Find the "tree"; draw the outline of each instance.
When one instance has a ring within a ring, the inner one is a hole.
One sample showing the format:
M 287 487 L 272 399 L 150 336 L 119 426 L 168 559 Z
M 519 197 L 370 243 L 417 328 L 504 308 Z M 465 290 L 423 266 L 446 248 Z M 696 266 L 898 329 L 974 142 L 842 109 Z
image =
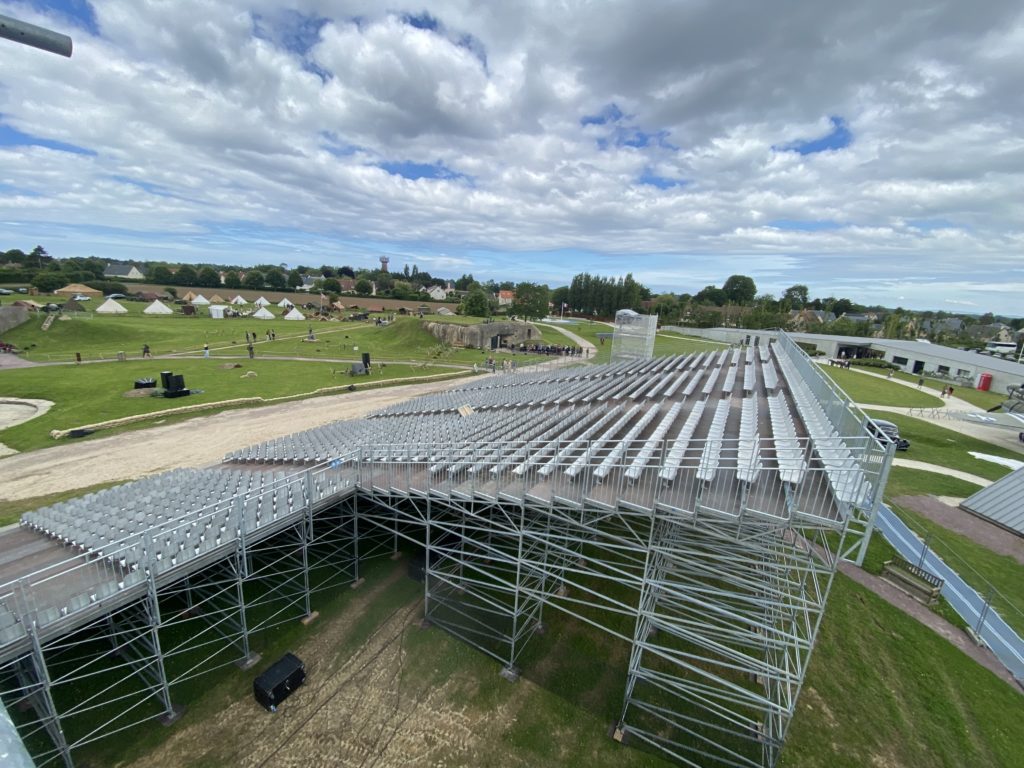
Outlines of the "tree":
M 336 276 L 336 272 L 333 268 L 328 265 L 323 265 L 320 269 L 320 274 L 325 278 L 330 278 Z M 300 269 L 300 273 L 305 271 Z
M 193 286 L 197 285 L 198 275 L 195 269 L 188 265 L 181 265 L 174 274 L 172 279 L 175 284 L 186 286 Z
M 468 291 L 476 281 L 474 279 L 471 273 L 469 274 L 464 274 L 454 282 L 454 289 L 462 291 Z
M 362 296 L 366 296 L 371 294 L 374 289 L 370 280 L 363 278 L 356 281 L 355 286 L 354 286 L 356 293 Z
M 197 286 L 216 288 L 220 287 L 221 283 L 219 272 L 208 266 L 202 268 L 199 272 L 197 278 Z
M 549 307 L 549 290 L 547 286 L 528 282 L 521 282 L 515 288 L 515 298 L 510 308 L 510 313 L 529 319 L 542 319 L 547 315 Z
M 282 290 L 287 286 L 287 282 L 284 272 L 278 268 L 272 268 L 267 270 L 264 276 L 264 280 L 267 286 L 275 290 Z
M 230 270 L 224 274 L 224 286 L 233 289 L 237 289 L 242 287 L 242 282 L 238 272 L 234 270 Z
M 809 290 L 807 286 L 802 284 L 798 284 L 790 287 L 785 290 L 782 295 L 782 301 L 788 301 L 792 309 L 803 309 L 809 300 Z
M 54 271 L 38 272 L 32 279 L 30 283 L 42 293 L 52 293 L 67 284 L 66 278 L 62 273 Z
M 341 292 L 341 286 L 339 281 L 336 278 L 330 277 L 319 281 L 321 290 L 327 291 L 331 293 L 337 294 Z
M 11 249 L 6 251 L 0 259 L 3 263 L 14 263 L 25 264 L 28 258 L 26 254 L 19 249 Z
M 296 289 L 303 285 L 303 277 L 297 269 L 289 271 L 287 278 L 287 284 L 289 288 Z
M 264 276 L 262 272 L 254 269 L 247 272 L 243 281 L 244 287 L 250 289 L 261 289 L 264 285 Z
M 741 305 L 748 305 L 753 302 L 757 292 L 754 280 L 748 276 L 742 275 L 732 275 L 726 281 L 722 288 L 726 296 L 728 302 Z
M 347 266 L 341 266 L 337 271 L 337 275 L 341 277 L 346 277 L 351 279 L 355 277 L 355 272 L 351 267 Z
M 153 267 L 149 272 L 148 279 L 154 283 L 167 285 L 166 284 L 173 282 L 174 278 L 169 268 L 163 265 L 158 265 Z
M 490 306 L 487 295 L 482 288 L 477 287 L 471 289 L 460 305 L 460 313 L 467 316 L 486 317 L 490 314 Z
M 552 290 L 550 293 L 550 301 L 554 308 L 555 313 L 561 313 L 563 309 L 563 304 L 566 304 L 565 308 L 568 309 L 568 300 L 569 290 L 567 286 L 563 286 Z
M 699 304 L 711 304 L 717 306 L 723 306 L 727 300 L 727 296 L 724 290 L 713 285 L 708 285 L 700 291 L 694 297 L 694 301 Z
M 35 266 L 41 269 L 44 263 L 52 263 L 53 259 L 41 245 L 37 245 L 30 253 L 26 264 L 30 266 Z

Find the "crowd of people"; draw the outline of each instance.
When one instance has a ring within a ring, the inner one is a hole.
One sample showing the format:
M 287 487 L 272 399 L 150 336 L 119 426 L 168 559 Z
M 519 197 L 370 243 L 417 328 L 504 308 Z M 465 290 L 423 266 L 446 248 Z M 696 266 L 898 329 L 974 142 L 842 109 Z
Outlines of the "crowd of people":
M 578 346 L 564 345 L 554 345 L 532 344 L 521 343 L 518 348 L 519 352 L 552 356 L 589 357 L 589 350 L 583 348 Z

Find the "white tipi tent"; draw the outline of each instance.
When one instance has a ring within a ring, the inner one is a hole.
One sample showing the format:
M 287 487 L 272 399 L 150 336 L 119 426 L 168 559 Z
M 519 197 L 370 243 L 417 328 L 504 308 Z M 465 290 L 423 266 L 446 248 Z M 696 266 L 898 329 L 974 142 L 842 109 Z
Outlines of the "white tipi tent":
M 230 303 L 236 305 L 243 305 L 248 304 L 248 301 L 243 297 L 237 294 L 231 301 Z
M 270 306 L 271 302 L 261 295 L 258 299 L 253 302 L 256 306 L 263 307 Z
M 209 305 L 210 301 L 201 294 L 199 294 L 192 299 L 191 302 L 194 305 Z
M 285 297 L 280 300 L 277 305 L 278 307 L 283 308 L 290 307 L 294 307 L 294 305 L 289 299 Z
M 129 311 L 116 301 L 112 299 L 108 299 L 94 311 L 99 314 L 125 314 Z
M 284 315 L 283 319 L 288 320 L 306 320 L 305 316 L 296 308 L 293 307 L 288 313 Z
M 268 310 L 263 306 L 262 306 L 250 316 L 253 318 L 260 319 L 275 319 L 274 315 Z
M 143 310 L 143 314 L 154 315 L 166 315 L 173 314 L 173 311 L 159 300 L 155 300 Z

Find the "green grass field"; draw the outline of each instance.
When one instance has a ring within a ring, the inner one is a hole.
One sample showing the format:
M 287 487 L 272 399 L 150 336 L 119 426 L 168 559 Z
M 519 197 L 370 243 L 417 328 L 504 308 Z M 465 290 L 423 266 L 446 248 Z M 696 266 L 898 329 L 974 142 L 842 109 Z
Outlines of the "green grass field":
M 911 459 L 967 472 L 992 480 L 996 480 L 1011 472 L 1009 468 L 995 463 L 974 458 L 970 451 L 1023 461 L 1024 454 L 1007 449 L 920 419 L 890 412 L 867 409 L 866 413 L 872 417 L 893 422 L 899 427 L 900 435 L 912 442 L 909 451 L 897 454 L 897 457 Z
M 900 407 L 911 407 L 934 408 L 942 407 L 944 403 L 939 397 L 879 378 L 868 376 L 854 370 L 831 367 L 826 365 L 821 367 L 822 371 L 831 377 L 853 401 L 859 404 L 882 405 Z
M 370 352 L 374 359 L 426 361 L 470 365 L 494 354 L 489 351 L 445 347 L 423 328 L 420 318 L 399 317 L 389 326 L 378 326 L 372 323 L 339 321 L 262 321 L 243 318 L 215 320 L 208 317 L 164 316 L 143 316 L 138 302 L 127 302 L 134 313 L 122 316 L 81 315 L 57 321 L 46 331 L 42 330 L 43 316 L 34 316 L 25 324 L 5 334 L 5 340 L 21 349 L 26 359 L 43 362 L 65 362 L 74 360 L 77 352 L 86 360 L 113 360 L 122 351 L 130 358 L 141 358 L 143 345 L 148 344 L 153 355 L 199 354 L 206 343 L 215 355 L 247 356 L 245 334 L 256 335 L 256 355 L 326 359 L 358 359 L 362 352 Z M 520 364 L 540 357 L 518 355 Z M 265 339 L 269 329 L 278 337 L 271 343 Z M 317 341 L 307 341 L 310 327 Z M 449 318 L 427 318 L 445 323 Z M 497 353 L 499 359 L 510 355 Z
M 955 383 L 954 388 L 954 396 L 987 410 L 1000 404 L 1006 399 L 1006 394 L 992 391 L 981 391 Z M 930 390 L 940 392 L 951 383 L 943 380 L 929 378 L 926 376 L 924 386 Z M 916 384 L 921 377 L 900 371 L 894 373 L 894 378 Z
M 0 371 L 0 381 L 6 396 L 47 399 L 56 403 L 47 413 L 30 421 L 0 431 L 0 441 L 19 451 L 31 450 L 56 444 L 49 434 L 52 429 L 68 429 L 107 420 L 179 407 L 246 397 L 276 398 L 300 395 L 321 388 L 451 372 L 452 369 L 422 364 L 408 365 L 391 364 L 369 377 L 353 378 L 346 374 L 350 367 L 320 362 L 256 359 L 230 360 L 184 358 L 180 359 L 31 367 Z M 186 387 L 203 391 L 187 397 L 173 400 L 160 397 L 126 397 L 137 378 L 159 378 L 159 372 L 168 369 L 184 375 Z M 249 370 L 255 372 L 256 377 L 244 377 Z M 240 368 L 226 367 L 239 363 Z

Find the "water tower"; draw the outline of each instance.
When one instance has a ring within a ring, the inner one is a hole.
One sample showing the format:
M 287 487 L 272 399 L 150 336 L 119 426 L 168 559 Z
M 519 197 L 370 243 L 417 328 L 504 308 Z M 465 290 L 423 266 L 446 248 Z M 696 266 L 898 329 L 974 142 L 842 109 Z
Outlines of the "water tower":
M 381 271 L 386 273 L 388 272 L 389 256 L 380 256 L 379 258 L 381 266 Z

